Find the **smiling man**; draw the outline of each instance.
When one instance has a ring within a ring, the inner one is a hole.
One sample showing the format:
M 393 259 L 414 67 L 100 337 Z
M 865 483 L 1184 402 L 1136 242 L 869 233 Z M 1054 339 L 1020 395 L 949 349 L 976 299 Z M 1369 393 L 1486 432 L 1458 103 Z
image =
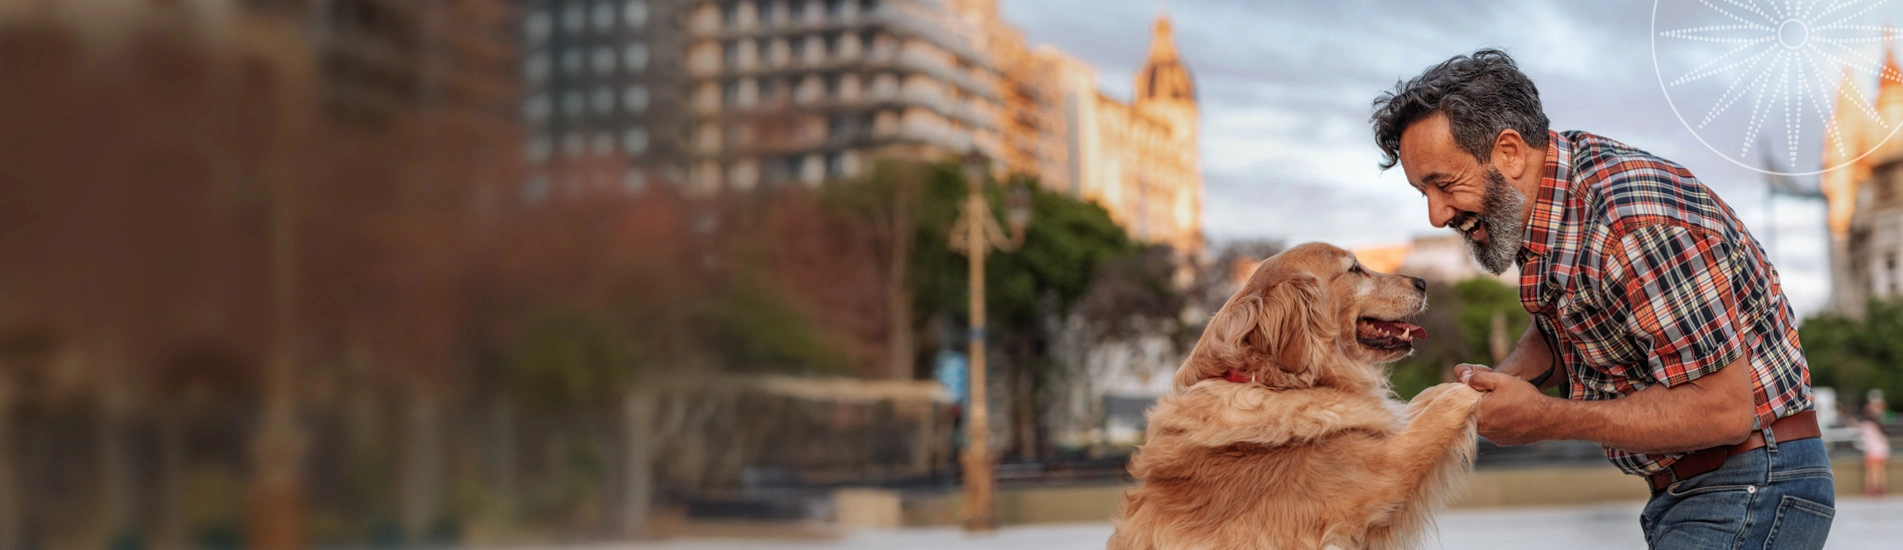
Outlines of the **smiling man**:
M 1832 474 L 1814 415 L 1808 373 L 1792 314 L 1774 268 L 1729 207 L 1685 168 L 1619 142 L 1584 132 L 1551 132 L 1535 86 L 1503 51 L 1484 50 L 1443 62 L 1377 98 L 1372 122 L 1385 169 L 1399 163 L 1411 185 L 1426 197 L 1430 222 L 1462 234 L 1480 266 L 1496 274 L 1519 265 L 1521 302 L 1534 321 L 1511 354 L 1494 368 L 1463 364 L 1455 371 L 1464 382 L 1487 393 L 1477 414 L 1480 434 L 1504 445 L 1566 439 L 1599 442 L 1615 466 L 1648 482 L 1653 495 L 1639 520 L 1652 548 L 1821 548 L 1835 512 Z M 1563 398 L 1548 397 L 1539 390 L 1561 385 Z

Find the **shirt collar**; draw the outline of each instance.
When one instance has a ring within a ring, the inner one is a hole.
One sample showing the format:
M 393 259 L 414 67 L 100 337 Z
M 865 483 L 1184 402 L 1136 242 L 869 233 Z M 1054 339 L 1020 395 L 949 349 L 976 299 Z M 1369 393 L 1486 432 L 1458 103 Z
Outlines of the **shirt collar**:
M 1549 144 L 1546 152 L 1540 188 L 1533 205 L 1533 212 L 1528 224 L 1526 238 L 1523 245 L 1523 252 L 1543 257 L 1553 250 L 1559 237 L 1561 223 L 1564 219 L 1566 196 L 1572 175 L 1572 162 L 1573 144 L 1561 134 L 1549 130 Z

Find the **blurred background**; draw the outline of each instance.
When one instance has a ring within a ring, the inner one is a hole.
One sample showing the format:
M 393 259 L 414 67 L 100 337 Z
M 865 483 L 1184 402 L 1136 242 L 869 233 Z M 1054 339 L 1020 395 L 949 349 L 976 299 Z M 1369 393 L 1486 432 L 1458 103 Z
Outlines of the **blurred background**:
M 1843 498 L 1836 547 L 1894 544 L 1903 507 L 1866 484 L 1861 449 L 1903 433 L 1889 418 L 1903 385 L 1903 313 L 1896 260 L 1903 243 L 1903 140 L 1886 141 L 1903 114 L 1903 80 L 1890 42 L 1856 41 L 1860 58 L 1884 63 L 1830 68 L 1859 93 L 1808 132 L 1839 132 L 1872 152 L 1824 178 L 1770 177 L 1705 150 L 1674 121 L 1644 62 L 1649 2 L 1503 8 L 1486 3 L 1020 0 L 0 0 L 0 548 L 611 547 L 1101 548 L 1149 407 L 1219 305 L 1260 260 L 1291 244 L 1321 239 L 1355 249 L 1369 267 L 1431 278 L 1427 341 L 1392 373 L 1400 398 L 1447 379 L 1455 362 L 1495 363 L 1526 326 L 1513 275 L 1483 276 L 1452 232 L 1432 230 L 1398 171 L 1380 172 L 1365 122 L 1373 96 L 1430 64 L 1484 45 L 1508 47 L 1542 86 L 1557 129 L 1597 130 L 1684 162 L 1727 198 L 1773 251 L 1797 310 Z M 1472 488 L 1443 525 L 1449 547 L 1520 546 L 1559 530 L 1633 546 L 1644 483 L 1618 475 L 1594 445 L 1569 441 L 1503 449 L 1484 442 Z M 1903 16 L 1881 0 L 1861 17 Z

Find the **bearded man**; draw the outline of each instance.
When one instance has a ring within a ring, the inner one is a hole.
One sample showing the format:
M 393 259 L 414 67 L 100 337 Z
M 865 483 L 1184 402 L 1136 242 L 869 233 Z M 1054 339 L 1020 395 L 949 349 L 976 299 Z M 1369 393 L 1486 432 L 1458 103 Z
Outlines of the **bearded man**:
M 1518 264 L 1521 302 L 1534 321 L 1512 352 L 1496 366 L 1459 365 L 1456 376 L 1486 394 L 1477 413 L 1479 434 L 1500 445 L 1550 440 L 1585 440 L 1601 444 L 1608 459 L 1624 472 L 1644 479 L 1652 493 L 1639 521 L 1652 548 L 1822 548 L 1834 514 L 1833 478 L 1813 410 L 1809 373 L 1788 301 L 1760 245 L 1723 201 L 1684 167 L 1622 143 L 1585 132 L 1551 132 L 1534 84 L 1505 52 L 1483 50 L 1443 62 L 1377 98 L 1372 123 L 1385 168 L 1400 164 L 1409 183 L 1426 198 L 1431 224 L 1460 232 L 1480 266 L 1497 275 Z M 1540 391 L 1558 386 L 1560 398 Z

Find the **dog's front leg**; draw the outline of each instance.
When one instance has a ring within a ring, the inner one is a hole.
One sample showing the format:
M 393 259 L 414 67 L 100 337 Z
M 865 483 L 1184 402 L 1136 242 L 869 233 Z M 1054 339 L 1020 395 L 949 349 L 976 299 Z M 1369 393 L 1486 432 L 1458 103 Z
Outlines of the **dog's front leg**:
M 1410 403 L 1407 410 L 1408 424 L 1391 438 L 1380 461 L 1375 488 L 1362 503 L 1364 513 L 1372 522 L 1368 543 L 1371 548 L 1410 547 L 1407 539 L 1423 530 L 1427 512 L 1444 504 L 1446 486 L 1455 480 L 1452 476 L 1465 471 L 1472 458 L 1474 440 L 1473 419 L 1481 394 L 1463 384 L 1451 383 L 1430 388 Z
M 1450 455 L 1448 451 L 1456 445 L 1471 445 L 1473 440 L 1473 417 L 1482 394 L 1463 384 L 1449 383 L 1431 388 L 1422 394 L 1428 397 L 1424 406 L 1419 398 L 1408 406 L 1410 417 L 1406 427 L 1394 436 L 1387 448 L 1386 461 L 1390 471 L 1399 476 L 1405 485 L 1417 486 L 1422 478 L 1438 469 Z

